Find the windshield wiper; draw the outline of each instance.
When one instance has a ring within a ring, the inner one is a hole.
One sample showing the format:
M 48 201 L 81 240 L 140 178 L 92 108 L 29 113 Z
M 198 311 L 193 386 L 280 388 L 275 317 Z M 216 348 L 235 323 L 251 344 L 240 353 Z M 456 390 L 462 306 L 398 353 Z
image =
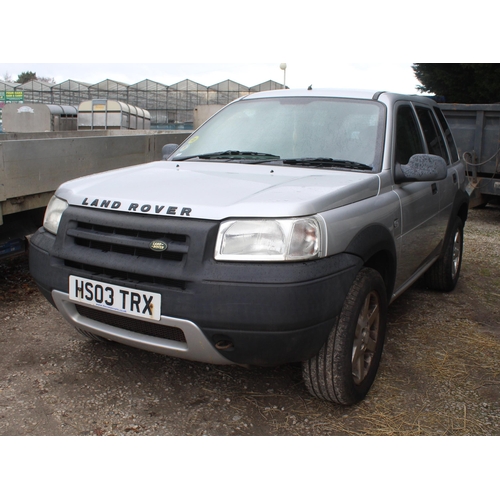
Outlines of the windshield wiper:
M 358 162 L 348 160 L 336 159 L 321 157 L 312 157 L 310 158 L 307 157 L 303 158 L 282 159 L 283 164 L 294 165 L 298 165 L 311 166 L 320 168 L 322 167 L 327 168 L 334 167 L 359 170 L 370 171 L 374 169 L 372 167 Z
M 199 158 L 204 159 L 222 158 L 233 159 L 252 159 L 265 157 L 269 159 L 276 160 L 280 159 L 279 156 L 267 153 L 262 153 L 258 152 L 246 151 L 229 150 L 225 151 L 219 152 L 203 155 L 199 155 Z
M 213 159 L 236 160 L 251 160 L 272 161 L 278 160 L 281 158 L 279 156 L 267 153 L 254 152 L 250 151 L 228 150 L 224 151 L 188 156 L 184 157 L 174 158 L 175 161 L 182 161 L 195 158 L 204 159 Z

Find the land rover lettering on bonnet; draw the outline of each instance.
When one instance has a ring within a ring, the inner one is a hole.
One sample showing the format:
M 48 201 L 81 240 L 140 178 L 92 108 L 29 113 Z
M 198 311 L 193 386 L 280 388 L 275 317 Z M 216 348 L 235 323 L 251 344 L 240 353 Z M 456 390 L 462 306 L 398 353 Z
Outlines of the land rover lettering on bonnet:
M 421 277 L 430 288 L 451 293 L 459 279 L 468 202 L 464 168 L 445 118 L 432 99 L 382 92 L 334 90 L 284 90 L 256 93 L 238 99 L 215 114 L 175 150 L 170 146 L 164 151 L 164 160 L 73 180 L 60 186 L 47 208 L 43 227 L 31 238 L 30 270 L 41 291 L 81 336 L 93 340 L 106 339 L 163 354 L 206 363 L 269 366 L 300 361 L 306 389 L 319 398 L 346 406 L 357 403 L 369 393 L 381 360 L 387 330 L 387 306 Z
M 174 215 L 190 216 L 192 209 L 187 207 L 180 208 L 176 206 L 154 205 L 146 203 L 142 204 L 136 203 L 128 203 L 127 211 L 134 212 Z M 86 197 L 81 204 L 83 206 L 93 207 L 103 209 L 109 209 L 118 210 L 122 209 L 122 202 L 116 200 L 114 201 L 105 199 L 101 200 L 96 198 L 91 201 Z

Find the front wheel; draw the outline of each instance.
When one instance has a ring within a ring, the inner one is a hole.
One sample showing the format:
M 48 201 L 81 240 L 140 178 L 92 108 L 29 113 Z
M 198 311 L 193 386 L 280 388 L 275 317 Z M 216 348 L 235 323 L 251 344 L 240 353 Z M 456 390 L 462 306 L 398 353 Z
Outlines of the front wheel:
M 310 393 L 318 398 L 342 405 L 352 405 L 362 400 L 368 392 L 376 376 L 382 353 L 386 330 L 386 322 L 388 302 L 384 281 L 378 272 L 369 268 L 363 268 L 356 277 L 349 291 L 340 314 L 325 344 L 315 357 L 303 363 L 303 378 Z

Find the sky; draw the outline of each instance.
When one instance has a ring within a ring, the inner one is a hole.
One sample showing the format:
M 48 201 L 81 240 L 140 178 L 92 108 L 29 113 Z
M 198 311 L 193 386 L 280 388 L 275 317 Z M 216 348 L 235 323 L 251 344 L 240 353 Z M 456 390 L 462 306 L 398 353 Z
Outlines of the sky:
M 228 79 L 247 86 L 252 86 L 270 80 L 285 84 L 291 88 L 306 88 L 311 84 L 316 88 L 323 88 L 327 87 L 384 90 L 405 93 L 417 93 L 416 87 L 419 83 L 414 76 L 411 62 L 401 63 L 337 63 L 327 66 L 305 61 L 278 61 L 274 62 L 228 63 L 135 63 L 43 63 L 39 62 L 13 63 L 0 63 L 0 79 L 4 79 L 8 75 L 15 81 L 20 73 L 27 71 L 36 72 L 37 76 L 53 78 L 59 84 L 69 79 L 94 84 L 109 79 L 128 84 L 133 84 L 148 79 L 167 85 L 171 85 L 185 79 L 189 79 L 203 85 L 209 86 Z M 286 70 L 281 69 L 281 62 L 286 62 Z
M 119 9 L 114 2 L 88 0 L 72 13 L 70 4 L 61 0 L 51 0 L 50 9 L 43 2 L 31 5 L 20 17 L 13 15 L 2 20 L 0 27 L 2 46 L 0 50 L 0 80 L 7 74 L 15 80 L 22 71 L 35 71 L 39 77 L 53 77 L 57 84 L 70 79 L 93 84 L 109 79 L 131 84 L 148 79 L 170 86 L 186 78 L 207 86 L 229 79 L 251 87 L 270 79 L 283 84 L 285 72 L 280 69 L 280 63 L 287 63 L 286 84 L 291 88 L 324 87 L 381 90 L 415 94 L 418 83 L 410 66 L 415 62 L 496 62 L 496 20 L 484 17 L 481 23 L 481 38 L 464 36 L 460 28 L 464 21 L 460 0 L 450 9 L 448 1 L 434 0 L 432 7 L 401 9 L 391 0 L 378 0 L 375 9 L 372 1 L 337 2 L 328 9 L 326 1 L 314 0 L 285 4 L 271 0 L 255 0 L 245 6 L 228 1 L 187 3 L 153 0 Z M 491 10 L 485 0 L 476 0 L 475 9 Z

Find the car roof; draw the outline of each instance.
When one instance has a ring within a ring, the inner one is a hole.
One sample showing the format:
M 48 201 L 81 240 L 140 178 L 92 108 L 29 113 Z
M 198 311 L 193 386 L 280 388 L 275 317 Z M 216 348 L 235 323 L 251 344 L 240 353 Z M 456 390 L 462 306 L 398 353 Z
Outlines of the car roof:
M 428 104 L 433 102 L 427 97 L 423 96 L 402 94 L 377 90 L 343 89 L 325 88 L 319 89 L 292 89 L 265 91 L 253 93 L 242 98 L 243 100 L 252 99 L 256 99 L 276 97 L 331 97 L 344 98 L 363 99 L 379 101 L 387 103 L 399 100 L 411 100 L 419 102 L 424 102 Z

